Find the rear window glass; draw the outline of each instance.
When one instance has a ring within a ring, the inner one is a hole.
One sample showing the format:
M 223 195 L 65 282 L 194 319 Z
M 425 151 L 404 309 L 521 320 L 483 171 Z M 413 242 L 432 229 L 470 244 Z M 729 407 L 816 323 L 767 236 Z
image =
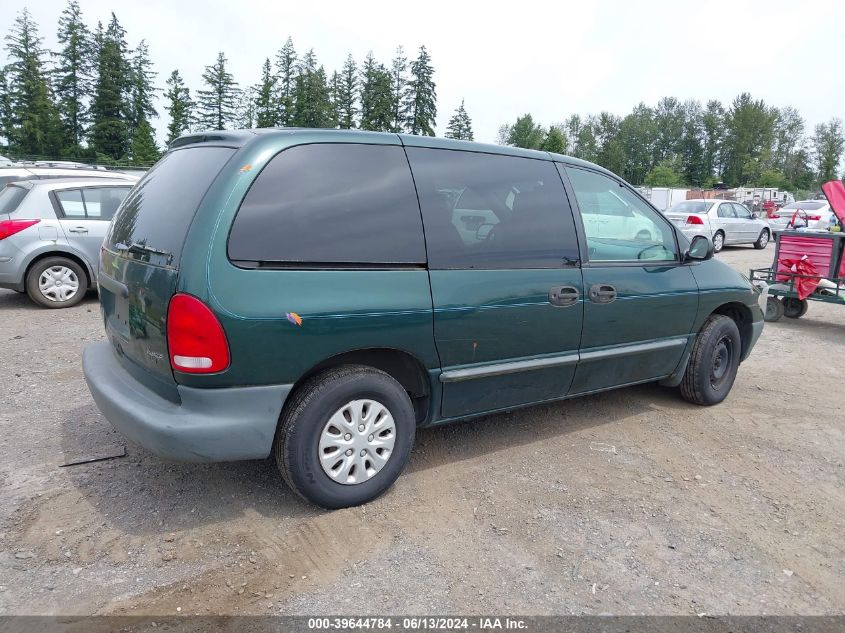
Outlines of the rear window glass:
M 788 210 L 792 210 L 801 209 L 806 211 L 817 210 L 821 209 L 825 204 L 824 202 L 816 201 L 803 201 L 799 202 L 794 202 L 787 205 L 782 208 Z
M 681 213 L 704 214 L 710 209 L 713 203 L 704 201 L 685 201 L 672 206 L 668 211 L 671 213 Z
M 27 188 L 16 186 L 7 186 L 0 191 L 0 213 L 11 213 L 16 210 L 29 191 Z
M 332 264 L 420 264 L 425 262 L 425 249 L 419 208 L 412 178 L 403 149 L 397 146 L 346 144 L 313 144 L 293 147 L 276 155 L 257 177 L 243 201 L 232 226 L 228 247 L 229 256 L 233 261 Z
M 231 148 L 215 147 L 198 147 L 169 152 L 157 163 L 132 190 L 116 213 L 107 240 L 110 249 L 127 253 L 131 257 L 158 264 L 171 265 L 178 261 L 189 226 L 204 195 L 219 172 L 235 151 Z

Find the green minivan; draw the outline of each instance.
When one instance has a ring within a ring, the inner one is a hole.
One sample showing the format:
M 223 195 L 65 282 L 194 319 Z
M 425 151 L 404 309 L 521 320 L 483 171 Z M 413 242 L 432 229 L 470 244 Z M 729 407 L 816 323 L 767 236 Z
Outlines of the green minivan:
M 288 485 L 303 497 L 328 509 L 367 503 L 391 486 L 407 463 L 417 428 L 652 381 L 677 388 L 688 401 L 707 406 L 723 401 L 762 330 L 765 291 L 713 257 L 712 245 L 704 236 L 691 242 L 625 182 L 596 165 L 557 154 L 410 135 L 331 130 L 272 129 L 183 135 L 132 190 L 117 212 L 101 251 L 98 285 L 107 341 L 90 344 L 83 354 L 84 373 L 97 406 L 116 429 L 163 458 L 192 461 L 261 459 L 273 454 Z

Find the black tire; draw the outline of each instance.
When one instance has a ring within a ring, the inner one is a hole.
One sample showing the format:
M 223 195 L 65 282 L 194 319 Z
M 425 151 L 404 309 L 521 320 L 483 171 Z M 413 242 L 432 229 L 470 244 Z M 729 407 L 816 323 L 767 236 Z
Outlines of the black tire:
M 736 323 L 729 317 L 722 315 L 711 315 L 705 322 L 695 341 L 691 355 L 680 388 L 682 396 L 689 402 L 704 406 L 710 406 L 722 402 L 727 396 L 733 386 L 738 368 L 741 351 L 741 338 Z
M 768 229 L 763 229 L 757 240 L 754 244 L 754 248 L 760 250 L 765 249 L 769 242 L 771 238 L 770 233 Z
M 801 300 L 795 297 L 784 297 L 781 301 L 783 308 L 783 315 L 789 318 L 795 319 L 803 317 L 807 313 L 809 301 L 805 300 Z
M 88 277 L 84 269 L 79 264 L 72 260 L 64 257 L 56 256 L 44 258 L 31 267 L 26 278 L 26 292 L 32 301 L 43 307 L 54 309 L 73 307 L 83 300 L 88 288 Z M 63 267 L 72 271 L 75 276 L 78 287 L 77 291 L 66 300 L 52 300 L 43 294 L 39 286 L 39 279 L 46 270 L 55 267 Z
M 722 231 L 717 231 L 714 235 L 712 240 L 714 247 L 714 254 L 722 251 L 724 247 L 724 242 L 725 236 Z M 721 241 L 717 249 L 717 244 L 718 240 L 716 238 L 717 234 L 721 236 Z
M 334 509 L 355 506 L 371 501 L 387 490 L 397 479 L 406 465 L 414 442 L 416 423 L 413 407 L 407 393 L 397 381 L 385 372 L 363 365 L 348 365 L 327 370 L 311 378 L 294 393 L 282 413 L 274 447 L 275 458 L 285 481 L 295 492 L 305 499 L 327 509 Z M 340 483 L 331 478 L 320 464 L 319 445 L 322 433 L 331 416 L 349 402 L 357 399 L 373 399 L 384 405 L 394 420 L 396 435 L 393 450 L 384 466 L 364 482 L 352 484 Z
M 782 302 L 775 297 L 767 297 L 766 309 L 764 315 L 764 320 L 768 322 L 775 322 L 781 319 L 784 315 L 784 306 Z

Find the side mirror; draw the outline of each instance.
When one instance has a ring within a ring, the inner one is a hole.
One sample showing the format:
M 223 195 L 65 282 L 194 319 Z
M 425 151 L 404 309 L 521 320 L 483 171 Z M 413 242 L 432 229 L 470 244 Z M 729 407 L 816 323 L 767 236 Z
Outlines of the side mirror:
M 701 235 L 697 235 L 692 239 L 690 246 L 685 255 L 685 260 L 703 261 L 711 259 L 714 254 L 714 248 L 711 240 L 706 237 Z

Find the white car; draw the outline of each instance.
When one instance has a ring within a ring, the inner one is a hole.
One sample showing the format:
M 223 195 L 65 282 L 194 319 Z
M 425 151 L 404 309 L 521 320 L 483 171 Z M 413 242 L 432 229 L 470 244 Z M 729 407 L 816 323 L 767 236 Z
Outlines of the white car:
M 824 200 L 804 200 L 791 203 L 774 212 L 768 220 L 774 234 L 785 230 L 800 229 L 819 230 L 826 231 L 829 227 L 837 225 L 838 221 L 828 202 Z
M 43 167 L 34 165 L 0 167 L 0 190 L 11 182 L 27 180 L 37 180 L 61 178 L 88 178 L 121 179 L 132 178 L 136 180 L 140 177 L 116 171 L 112 171 L 88 166 Z
M 692 199 L 676 204 L 664 214 L 691 240 L 697 235 L 704 235 L 712 241 L 715 252 L 720 252 L 725 245 L 753 244 L 755 248 L 762 249 L 766 247 L 772 235 L 772 231 L 767 220 L 758 217 L 743 205 L 736 202 L 717 199 Z

